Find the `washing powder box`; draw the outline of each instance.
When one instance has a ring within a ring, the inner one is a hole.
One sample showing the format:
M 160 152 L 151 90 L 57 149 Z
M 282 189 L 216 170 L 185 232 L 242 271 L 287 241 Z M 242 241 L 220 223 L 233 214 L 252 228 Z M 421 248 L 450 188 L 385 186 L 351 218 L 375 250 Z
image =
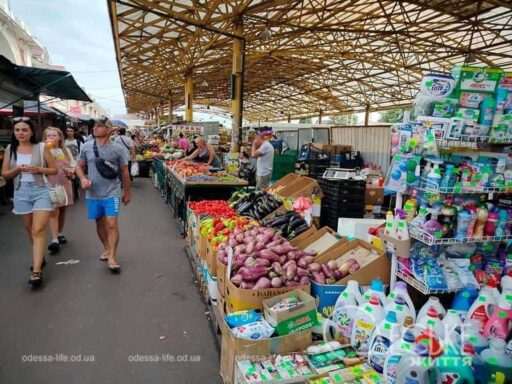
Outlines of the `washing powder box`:
M 478 120 L 480 112 L 478 109 L 468 108 L 459 108 L 456 112 L 454 116 L 458 118 L 472 120 L 474 123 Z
M 503 69 L 495 67 L 479 67 L 464 66 L 460 67 L 455 67 L 453 71 L 453 77 L 459 79 L 458 86 L 458 90 L 463 91 L 482 92 L 491 93 L 495 92 L 498 85 L 504 72 Z
M 301 290 L 296 289 L 289 292 L 263 301 L 264 314 L 265 318 L 270 325 L 275 328 L 276 333 L 281 336 L 309 329 L 317 324 L 316 302 L 313 297 Z M 273 309 L 276 304 L 293 296 L 299 299 L 300 304 L 284 309 Z
M 435 117 L 427 116 L 418 116 L 416 120 L 425 124 L 423 125 L 429 125 L 432 130 L 433 130 L 436 140 L 443 140 L 445 137 L 451 122 L 450 118 Z

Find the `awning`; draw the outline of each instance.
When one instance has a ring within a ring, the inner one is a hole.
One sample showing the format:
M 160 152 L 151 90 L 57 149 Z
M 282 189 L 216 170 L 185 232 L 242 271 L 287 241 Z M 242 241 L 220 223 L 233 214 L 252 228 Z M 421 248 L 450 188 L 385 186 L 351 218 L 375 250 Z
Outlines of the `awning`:
M 31 100 L 37 100 L 39 94 L 43 94 L 66 100 L 76 100 L 92 102 L 88 95 L 83 91 L 69 72 L 31 67 L 19 66 L 12 63 L 0 54 L 0 96 L 3 102 L 11 103 L 18 99 Z
M 38 112 L 38 108 L 37 101 L 28 100 L 23 101 L 24 111 L 24 115 L 30 117 L 37 116 Z M 67 116 L 66 114 L 56 109 L 45 104 L 41 103 L 40 107 L 40 111 L 42 115 L 49 115 L 51 114 L 56 115 Z M 5 116 L 12 116 L 12 106 L 8 106 L 8 107 L 0 109 L 0 115 Z

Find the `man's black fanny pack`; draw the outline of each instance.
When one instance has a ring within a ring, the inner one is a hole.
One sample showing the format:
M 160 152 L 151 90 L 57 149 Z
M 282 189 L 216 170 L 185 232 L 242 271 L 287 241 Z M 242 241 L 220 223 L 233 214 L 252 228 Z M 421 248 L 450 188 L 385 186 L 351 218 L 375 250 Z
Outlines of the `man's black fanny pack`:
M 95 156 L 95 164 L 98 171 L 103 178 L 110 179 L 116 179 L 119 173 L 117 167 L 113 164 L 107 160 L 99 156 L 97 144 L 95 139 L 94 141 L 93 148 Z

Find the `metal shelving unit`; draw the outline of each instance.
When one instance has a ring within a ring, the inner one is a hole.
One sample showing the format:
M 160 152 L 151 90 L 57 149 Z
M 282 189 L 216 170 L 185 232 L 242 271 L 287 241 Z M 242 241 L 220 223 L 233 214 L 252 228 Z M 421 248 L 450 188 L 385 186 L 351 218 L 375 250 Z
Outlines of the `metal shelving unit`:
M 409 232 L 410 236 L 416 240 L 420 241 L 425 244 L 430 246 L 435 245 L 449 245 L 461 243 L 469 243 L 492 242 L 497 242 L 512 239 L 512 235 L 504 236 L 485 236 L 477 238 L 466 237 L 462 238 L 438 238 L 429 233 L 425 231 L 421 228 L 415 225 L 409 223 Z
M 403 263 L 398 262 L 396 273 L 396 276 L 425 295 L 438 294 L 444 294 L 458 291 L 460 288 L 452 289 L 440 289 L 432 288 L 425 282 L 402 264 Z
M 429 193 L 440 194 L 471 194 L 504 193 L 512 193 L 512 186 L 494 187 L 482 187 L 478 186 L 476 182 L 472 182 L 460 183 L 452 187 L 441 187 L 425 178 L 421 176 L 420 181 L 420 185 L 417 187 L 411 187 L 411 189 L 415 189 L 424 191 Z

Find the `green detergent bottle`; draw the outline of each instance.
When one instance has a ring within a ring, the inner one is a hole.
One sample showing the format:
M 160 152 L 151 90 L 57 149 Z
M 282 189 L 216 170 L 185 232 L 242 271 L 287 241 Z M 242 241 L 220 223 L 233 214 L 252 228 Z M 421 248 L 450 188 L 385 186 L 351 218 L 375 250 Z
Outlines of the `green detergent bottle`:
M 447 383 L 452 384 L 474 384 L 475 382 L 472 367 L 472 361 L 471 357 L 462 355 L 459 346 L 451 343 L 444 346 L 445 352 L 435 360 L 435 368 L 431 372 L 430 384 L 443 384 Z

